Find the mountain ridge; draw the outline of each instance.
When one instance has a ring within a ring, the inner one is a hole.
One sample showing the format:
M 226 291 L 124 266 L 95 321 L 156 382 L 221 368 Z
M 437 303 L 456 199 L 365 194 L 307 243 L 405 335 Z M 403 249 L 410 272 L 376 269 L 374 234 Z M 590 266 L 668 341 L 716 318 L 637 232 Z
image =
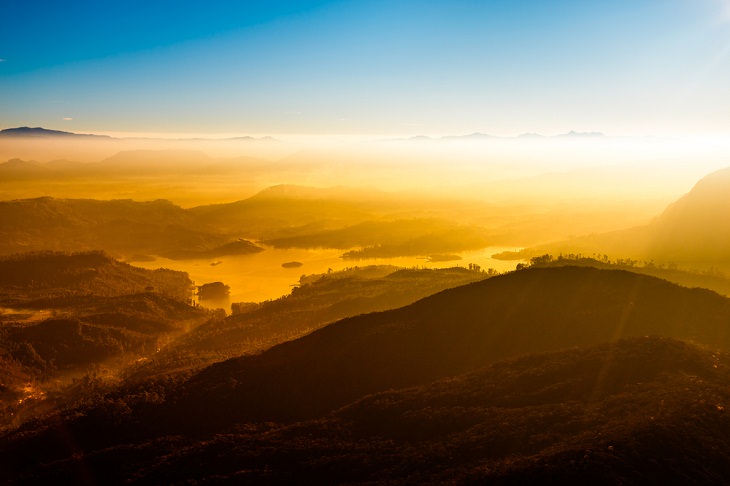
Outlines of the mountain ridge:
M 605 133 L 593 131 L 584 132 L 572 130 L 571 131 L 554 135 L 543 135 L 535 133 L 525 133 L 512 137 L 505 137 L 488 134 L 477 131 L 470 133 L 458 135 L 445 135 L 438 137 L 432 137 L 424 135 L 415 135 L 408 138 L 392 140 L 388 141 L 423 141 L 428 140 L 459 141 L 511 139 L 540 138 L 548 139 L 553 138 L 589 138 L 606 137 Z M 0 137 L 33 137 L 42 138 L 63 137 L 67 138 L 78 137 L 106 139 L 113 140 L 155 140 L 155 137 L 115 137 L 107 135 L 86 134 L 36 127 L 23 126 L 19 127 L 7 128 L 0 130 Z M 269 135 L 258 137 L 246 135 L 223 138 L 192 137 L 172 139 L 179 141 L 249 141 L 278 142 L 276 138 Z
M 730 300 L 708 290 L 684 288 L 659 279 L 622 271 L 569 266 L 527 269 L 446 290 L 399 309 L 348 318 L 257 355 L 226 360 L 167 386 L 155 381 L 130 386 L 2 437 L 0 451 L 14 477 L 50 482 L 78 474 L 78 458 L 100 480 L 159 484 L 194 479 L 282 483 L 323 478 L 334 483 L 395 480 L 417 483 L 492 481 L 509 483 L 552 480 L 561 483 L 696 477 L 715 479 L 730 471 L 730 417 L 724 411 L 730 404 L 730 373 L 725 363 L 730 355 Z M 76 440 L 72 446 L 63 438 L 70 434 Z
M 318 415 L 367 394 L 391 388 L 400 388 L 464 372 L 514 355 L 588 345 L 634 336 L 661 335 L 730 350 L 730 300 L 710 291 L 684 288 L 659 279 L 623 271 L 575 267 L 560 267 L 523 270 L 440 292 L 403 308 L 344 319 L 299 339 L 276 346 L 259 355 L 232 359 L 209 367 L 191 380 L 188 389 L 197 391 L 178 397 L 175 405 L 195 416 L 210 406 L 219 407 L 225 420 L 295 420 Z M 276 387 L 265 387 L 268 382 L 278 383 Z
M 665 264 L 720 267 L 724 270 L 730 269 L 730 224 L 725 216 L 730 210 L 730 167 L 712 172 L 703 177 L 685 194 L 670 204 L 647 224 L 610 232 L 586 235 L 526 248 L 517 252 L 506 252 L 496 257 L 506 259 L 527 259 L 548 253 L 557 254 L 584 254 L 605 253 L 621 258 L 633 258 Z
M 29 127 L 25 126 L 23 127 L 9 128 L 0 130 L 0 137 L 12 137 L 35 138 L 50 138 L 54 137 L 71 138 L 83 138 L 110 139 L 114 138 L 106 135 L 85 134 L 56 130 L 52 130 L 40 127 Z

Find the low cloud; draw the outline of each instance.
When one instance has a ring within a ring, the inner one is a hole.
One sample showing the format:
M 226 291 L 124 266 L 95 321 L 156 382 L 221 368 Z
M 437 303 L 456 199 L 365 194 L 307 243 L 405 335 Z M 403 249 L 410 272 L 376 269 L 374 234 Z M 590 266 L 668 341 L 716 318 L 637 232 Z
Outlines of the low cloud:
M 66 121 L 70 121 L 74 119 L 71 117 L 64 117 L 63 120 Z

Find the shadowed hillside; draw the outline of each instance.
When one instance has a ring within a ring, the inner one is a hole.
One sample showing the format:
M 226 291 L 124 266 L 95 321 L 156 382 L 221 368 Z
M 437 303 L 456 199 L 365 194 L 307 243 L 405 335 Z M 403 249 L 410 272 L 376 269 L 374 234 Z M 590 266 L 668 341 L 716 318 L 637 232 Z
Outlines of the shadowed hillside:
M 190 378 L 139 380 L 41 422 L 29 424 L 1 439 L 0 453 L 15 477 L 50 480 L 74 473 L 81 459 L 86 472 L 103 479 L 126 477 L 146 483 L 169 482 L 184 476 L 287 482 L 295 478 L 327 478 L 333 482 L 396 479 L 430 483 L 448 479 L 512 481 L 543 477 L 558 481 L 587 480 L 606 474 L 612 479 L 664 477 L 675 472 L 716 479 L 729 471 L 730 446 L 724 442 L 730 427 L 724 412 L 730 383 L 724 363 L 730 344 L 730 300 L 706 290 L 683 288 L 663 280 L 624 271 L 570 266 L 528 269 L 447 290 L 400 309 L 345 319 L 255 356 L 236 358 L 208 367 Z
M 259 356 L 230 360 L 210 367 L 191 380 L 188 394 L 180 398 L 178 406 L 195 414 L 212 407 L 224 412 L 216 417 L 223 421 L 250 420 L 292 420 L 323 413 L 369 393 L 416 384 L 463 372 L 509 356 L 605 342 L 631 336 L 660 335 L 697 342 L 711 347 L 730 350 L 730 300 L 706 290 L 683 288 L 665 281 L 624 271 L 574 267 L 528 269 L 442 292 L 405 308 L 346 319 L 297 340 L 277 346 Z
M 228 358 L 260 352 L 274 345 L 299 337 L 336 320 L 360 314 L 397 308 L 439 291 L 490 277 L 489 273 L 458 268 L 426 270 L 400 269 L 390 266 L 367 266 L 319 275 L 304 276 L 290 294 L 275 300 L 258 303 L 233 304 L 237 310 L 223 321 L 213 321 L 198 327 L 174 342 L 135 372 L 135 376 L 174 370 L 194 362 L 199 367 Z
M 20 423 L 40 410 L 48 410 L 56 404 L 66 402 L 66 394 L 60 392 L 74 379 L 90 374 L 115 376 L 120 369 L 143 356 L 154 354 L 171 338 L 210 319 L 212 315 L 205 310 L 188 305 L 191 283 L 186 273 L 167 270 L 146 270 L 116 261 L 102 252 L 77 253 L 73 254 L 46 252 L 0 258 L 0 405 L 0 429 Z
M 259 241 L 279 249 L 337 248 L 349 259 L 388 258 L 462 252 L 497 246 L 525 246 L 596 228 L 615 227 L 618 223 L 600 224 L 595 221 L 614 220 L 606 208 L 562 203 L 548 208 L 527 204 L 500 206 L 484 201 L 441 196 L 429 196 L 337 187 L 324 189 L 279 185 L 263 190 L 249 198 L 230 203 L 205 205 L 185 209 L 166 200 L 158 199 L 151 201 L 36 198 L 0 202 L 0 254 L 30 251 L 55 250 L 72 251 L 102 249 L 131 260 L 141 260 L 154 255 L 174 259 L 215 258 L 226 255 L 244 255 L 262 250 L 250 241 Z M 202 155 L 172 152 L 164 154 L 145 153 L 123 153 L 97 164 L 82 164 L 86 172 L 92 166 L 100 169 L 99 178 L 112 180 L 116 170 L 140 170 L 139 179 L 167 178 L 153 172 L 166 170 L 176 177 L 188 170 L 188 166 Z M 79 168 L 72 162 L 39 163 L 12 160 L 0 165 L 0 171 L 11 177 L 20 177 L 24 185 L 45 174 L 52 179 L 55 171 Z M 631 251 L 646 248 L 646 238 L 638 234 L 628 239 L 617 232 L 609 248 L 601 251 L 623 256 L 627 240 L 632 241 Z M 128 194 L 138 183 L 126 180 L 122 194 Z M 205 173 L 207 165 L 193 165 Z M 582 242 L 590 246 L 593 239 Z
M 229 255 L 242 255 L 263 251 L 248 239 L 261 240 L 277 248 L 335 248 L 347 250 L 360 246 L 362 250 L 346 253 L 349 258 L 426 255 L 482 248 L 493 243 L 486 230 L 475 226 L 454 223 L 445 214 L 453 214 L 453 207 L 424 211 L 419 203 L 375 192 L 338 189 L 311 189 L 292 186 L 281 186 L 268 189 L 250 198 L 237 202 L 184 209 L 166 200 L 143 202 L 128 200 L 57 199 L 48 197 L 0 202 L 0 254 L 44 250 L 73 251 L 100 249 L 131 259 L 141 259 L 154 255 L 175 259 L 212 258 Z M 441 217 L 429 216 L 436 211 Z M 430 217 L 419 217 L 423 211 Z
M 205 258 L 222 255 L 251 253 L 262 250 L 249 242 L 243 242 L 200 221 L 185 210 L 167 201 L 137 202 L 129 200 L 115 200 L 107 201 L 72 199 L 43 198 L 8 201 L 0 201 L 0 254 L 44 250 L 77 251 L 101 249 L 109 252 L 129 256 L 159 255 L 174 258 Z
M 668 207 L 652 224 L 649 229 L 650 235 L 648 254 L 654 258 L 666 261 L 695 262 L 726 267 L 730 265 L 730 221 L 727 217 L 730 212 L 730 167 L 708 175 L 699 181 L 690 192 Z
M 33 299 L 45 299 L 84 295 L 107 296 L 116 296 L 154 290 L 174 299 L 185 302 L 189 300 L 192 283 L 186 273 L 167 269 L 149 270 L 136 267 L 120 262 L 101 252 L 62 253 L 58 252 L 40 252 L 0 257 L 0 305 L 14 306 L 26 304 Z
M 723 483 L 730 474 L 730 420 L 725 409 L 730 403 L 728 370 L 721 357 L 681 342 L 658 338 L 636 338 L 612 344 L 523 357 L 431 384 L 368 396 L 323 418 L 285 426 L 240 429 L 171 454 L 136 477 L 145 482 L 215 478 L 249 483 L 321 482 L 338 483 L 393 482 L 397 484 L 485 483 L 494 484 L 670 484 Z
M 346 258 L 355 259 L 417 255 L 483 248 L 494 242 L 485 228 L 455 223 L 455 219 L 473 219 L 474 204 L 440 198 L 413 197 L 409 198 L 375 191 L 339 188 L 318 189 L 291 185 L 282 185 L 269 188 L 244 201 L 191 208 L 192 213 L 228 231 L 237 231 L 277 248 L 334 248 L 348 250 L 358 247 L 362 249 L 345 253 Z M 486 210 L 487 205 L 481 204 L 480 210 Z
M 682 342 L 664 338 L 635 338 L 614 343 L 527 356 L 497 363 L 458 376 L 413 387 L 367 396 L 323 417 L 287 425 L 265 423 L 241 425 L 203 440 L 177 435 L 135 442 L 123 427 L 140 396 L 129 396 L 127 403 L 111 397 L 94 409 L 78 410 L 81 414 L 62 435 L 50 430 L 6 436 L 0 443 L 4 470 L 9 476 L 26 482 L 93 481 L 108 484 L 168 484 L 194 481 L 256 484 L 341 483 L 439 484 L 444 482 L 506 484 L 638 484 L 643 483 L 722 484 L 730 473 L 730 419 L 725 409 L 730 403 L 730 378 L 723 354 L 715 354 Z M 204 421 L 204 414 L 189 418 Z M 75 439 L 70 450 L 69 435 Z

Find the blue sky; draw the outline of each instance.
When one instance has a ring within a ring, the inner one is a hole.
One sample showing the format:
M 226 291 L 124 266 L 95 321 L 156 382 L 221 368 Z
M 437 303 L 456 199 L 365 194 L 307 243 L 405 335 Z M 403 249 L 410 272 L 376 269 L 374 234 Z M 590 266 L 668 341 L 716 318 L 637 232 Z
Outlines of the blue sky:
M 237 1 L 94 1 L 66 2 L 3 2 L 0 12 L 0 128 L 28 125 L 82 132 L 218 133 L 233 134 L 454 134 L 478 131 L 508 136 L 526 132 L 602 131 L 613 134 L 730 134 L 730 0 L 582 0 L 422 1 L 392 0 L 255 2 Z

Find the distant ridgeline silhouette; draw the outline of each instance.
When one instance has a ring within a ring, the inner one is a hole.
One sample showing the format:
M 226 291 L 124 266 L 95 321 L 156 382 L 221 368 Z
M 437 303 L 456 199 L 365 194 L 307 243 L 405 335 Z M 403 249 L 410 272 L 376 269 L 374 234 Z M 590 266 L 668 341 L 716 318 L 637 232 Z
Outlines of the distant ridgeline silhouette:
M 87 138 L 110 139 L 113 138 L 105 135 L 79 134 L 65 131 L 51 130 L 39 127 L 19 127 L 17 128 L 11 128 L 0 130 L 0 137 L 12 137 L 35 138 L 52 138 L 56 137 L 71 138 Z
M 710 264 L 714 262 L 730 264 L 730 197 L 730 167 L 710 174 L 699 181 L 690 192 L 669 206 L 649 227 L 649 254 L 663 260 L 694 261 Z
M 226 233 L 208 224 L 198 216 L 166 200 L 138 202 L 130 200 L 59 199 L 48 197 L 0 202 L 0 253 L 10 254 L 23 250 L 49 250 L 72 251 L 101 249 L 126 256 L 155 255 L 177 258 L 203 258 L 260 252 L 261 248 L 248 241 Z
M 541 245 L 513 253 L 505 252 L 501 257 L 524 259 L 548 253 L 555 255 L 573 253 L 591 254 L 595 253 L 608 254 L 621 258 L 627 257 L 660 263 L 676 263 L 684 266 L 715 267 L 730 269 L 730 218 L 726 218 L 730 211 L 730 167 L 711 173 L 703 178 L 685 195 L 667 207 L 664 212 L 647 225 L 600 234 L 572 238 L 567 240 Z
M 74 252 L 61 252 L 46 251 L 5 256 L 0 256 L 0 287 L 3 297 L 14 300 L 26 300 L 41 297 L 51 297 L 81 295 L 87 295 L 111 297 L 142 292 L 151 287 L 170 298 L 184 302 L 188 300 L 192 283 L 186 273 L 167 269 L 149 270 L 137 267 L 118 261 L 102 251 Z

